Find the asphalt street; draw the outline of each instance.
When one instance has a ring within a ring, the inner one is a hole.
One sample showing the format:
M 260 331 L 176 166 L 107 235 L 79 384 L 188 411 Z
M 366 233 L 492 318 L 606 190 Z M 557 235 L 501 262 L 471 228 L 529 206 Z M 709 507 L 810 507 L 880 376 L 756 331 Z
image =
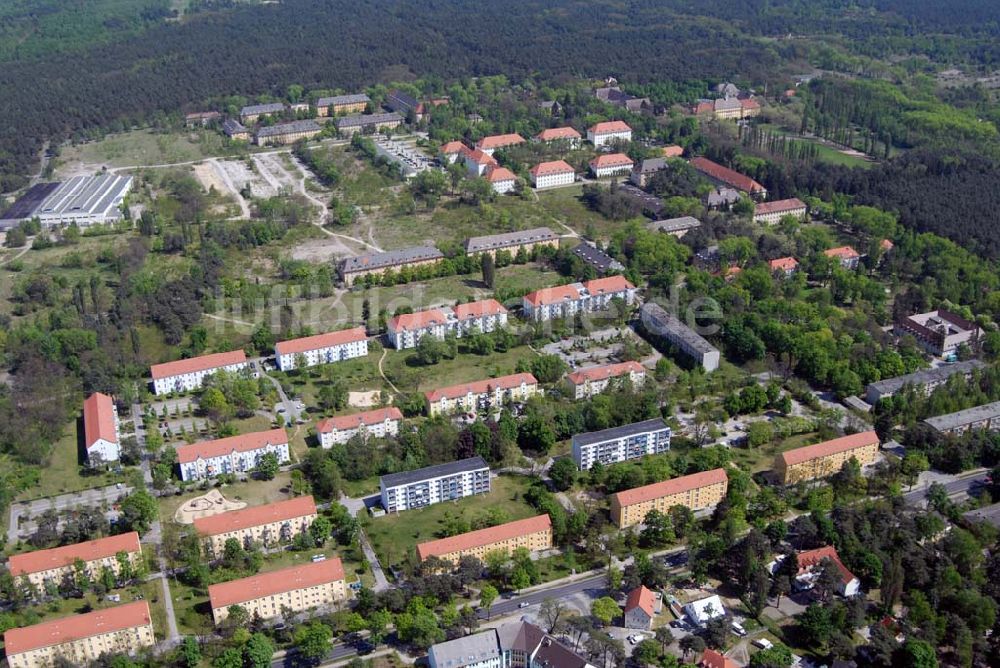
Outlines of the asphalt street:
M 591 577 L 555 587 L 544 589 L 508 599 L 500 599 L 491 606 L 489 617 L 493 618 L 516 613 L 521 610 L 540 603 L 547 598 L 559 599 L 590 590 L 597 592 L 603 591 L 606 587 L 606 577 L 603 573 Z M 487 613 L 481 609 L 476 614 L 481 619 L 487 619 Z M 527 606 L 521 607 L 524 602 Z
M 949 497 L 953 497 L 961 495 L 968 495 L 970 491 L 975 487 L 986 484 L 986 472 L 978 472 L 955 480 L 944 483 L 942 483 Z M 930 487 L 928 486 L 908 493 L 904 495 L 905 502 L 909 505 L 917 505 L 922 504 L 925 500 Z

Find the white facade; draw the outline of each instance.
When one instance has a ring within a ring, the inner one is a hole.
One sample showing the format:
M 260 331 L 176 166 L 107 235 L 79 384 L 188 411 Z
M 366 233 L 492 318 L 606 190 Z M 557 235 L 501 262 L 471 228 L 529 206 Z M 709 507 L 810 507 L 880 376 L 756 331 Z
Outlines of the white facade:
M 588 130 L 587 137 L 588 141 L 596 147 L 599 147 L 610 143 L 616 140 L 621 140 L 626 142 L 630 142 L 632 138 L 632 133 L 631 129 L 606 132 L 601 131 L 595 132 L 593 128 Z
M 505 194 L 514 190 L 515 184 L 515 178 L 501 178 L 499 179 L 490 179 L 491 186 L 496 194 Z
M 178 458 L 182 481 L 210 478 L 222 474 L 248 473 L 253 470 L 264 455 L 271 453 L 275 454 L 280 464 L 290 463 L 290 453 L 286 435 L 281 442 L 264 441 L 258 447 L 244 448 L 235 446 L 220 448 L 210 448 L 211 451 L 201 452 L 207 444 L 195 444 L 178 448 Z M 235 437 L 210 443 L 220 443 L 252 436 L 244 434 L 244 437 Z
M 372 438 L 385 438 L 398 435 L 402 414 L 396 409 L 379 409 L 357 416 L 351 415 L 323 421 L 316 427 L 321 446 L 325 449 L 329 449 L 338 444 L 346 443 L 356 436 L 360 436 L 365 439 Z
M 508 312 L 498 303 L 492 300 L 453 307 L 445 307 L 392 318 L 388 324 L 388 337 L 393 347 L 398 350 L 414 348 L 424 336 L 433 336 L 441 341 L 450 333 L 459 338 L 474 332 L 489 333 L 506 326 L 508 322 Z M 480 309 L 475 308 L 484 304 L 493 307 Z
M 540 290 L 524 296 L 522 302 L 524 313 L 527 318 L 537 321 L 544 321 L 552 319 L 573 317 L 580 312 L 592 312 L 607 308 L 613 299 L 618 298 L 622 299 L 626 305 L 634 304 L 636 288 L 621 276 L 612 277 Z
M 602 178 L 620 175 L 630 174 L 633 168 L 633 163 L 621 163 L 621 164 L 605 166 L 596 166 L 592 164 L 592 172 L 596 178 Z
M 220 371 L 237 372 L 248 369 L 248 363 L 245 361 L 237 363 L 197 370 L 153 380 L 154 394 L 158 396 L 175 392 L 179 393 L 190 392 L 201 388 L 205 378 Z
M 575 183 L 575 172 L 570 171 L 566 172 L 539 174 L 537 175 L 531 174 L 532 184 L 535 188 L 540 189 L 569 185 Z
M 383 476 L 380 481 L 382 506 L 388 512 L 398 512 L 474 495 L 491 492 L 490 469 L 482 458 L 477 457 L 469 460 L 444 464 L 406 473 Z
M 685 614 L 693 625 L 700 627 L 712 620 L 726 615 L 726 611 L 720 598 L 717 594 L 706 598 L 691 602 L 683 607 Z
M 575 435 L 572 440 L 572 455 L 575 462 L 581 470 L 588 470 L 596 463 L 607 465 L 670 451 L 671 430 L 660 418 L 643 422 L 591 433 Z
M 285 342 L 278 343 L 274 351 L 278 367 L 282 371 L 293 370 L 300 359 L 304 359 L 306 367 L 337 362 L 368 355 L 368 342 L 364 327 L 355 329 L 336 332 Z

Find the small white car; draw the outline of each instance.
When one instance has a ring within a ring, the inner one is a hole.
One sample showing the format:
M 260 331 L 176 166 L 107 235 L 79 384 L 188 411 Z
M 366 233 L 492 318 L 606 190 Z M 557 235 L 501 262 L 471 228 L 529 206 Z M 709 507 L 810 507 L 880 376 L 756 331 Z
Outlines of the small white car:
M 766 638 L 761 637 L 753 640 L 752 643 L 755 646 L 762 649 L 769 649 L 773 647 L 773 643 Z
M 525 601 L 518 604 L 518 608 L 521 609 L 528 607 L 531 604 Z
M 748 634 L 742 625 L 736 622 L 732 622 L 731 627 L 733 633 L 740 637 L 744 637 Z

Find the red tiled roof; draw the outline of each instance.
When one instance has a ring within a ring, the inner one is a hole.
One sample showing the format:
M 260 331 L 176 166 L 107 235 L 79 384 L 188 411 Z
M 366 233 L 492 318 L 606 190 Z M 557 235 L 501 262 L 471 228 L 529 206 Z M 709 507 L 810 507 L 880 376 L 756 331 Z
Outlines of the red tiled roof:
M 662 152 L 664 157 L 681 157 L 684 151 L 683 147 L 676 145 L 671 145 L 663 147 Z
M 536 165 L 530 169 L 530 174 L 536 177 L 557 174 L 574 173 L 574 168 L 563 160 L 543 162 Z
M 614 121 L 600 122 L 591 127 L 589 131 L 595 135 L 628 132 L 632 131 L 631 127 L 621 120 L 616 120 Z
M 204 536 L 212 536 L 262 525 L 316 514 L 317 510 L 312 496 L 302 496 L 263 505 L 249 507 L 195 519 L 193 525 L 198 534 Z
M 102 439 L 111 443 L 119 443 L 115 428 L 114 406 L 111 397 L 101 393 L 95 393 L 86 399 L 83 405 L 83 413 L 85 440 L 85 446 L 88 451 L 98 440 Z
M 715 107 L 713 101 L 702 101 L 693 106 L 692 112 L 697 115 L 708 113 L 714 113 Z
M 548 513 L 529 518 L 506 523 L 496 526 L 418 544 L 417 549 L 418 558 L 422 561 L 432 556 L 438 556 L 471 549 L 518 537 L 537 533 L 551 528 L 551 521 Z
M 485 150 L 496 149 L 508 146 L 519 144 L 525 141 L 518 133 L 511 133 L 509 134 L 497 135 L 484 137 L 476 143 L 476 148 Z
M 885 251 L 889 251 L 893 249 L 894 245 L 892 241 L 888 239 L 882 239 L 880 242 L 880 248 Z
M 645 369 L 638 362 L 632 361 L 593 367 L 582 369 L 568 375 L 567 378 L 572 385 L 579 385 L 587 381 L 598 381 L 620 376 L 631 373 L 645 373 Z
M 773 259 L 768 262 L 769 268 L 773 271 L 781 270 L 782 271 L 788 271 L 796 269 L 799 263 L 794 257 L 782 257 L 784 258 Z
M 580 291 L 572 284 L 567 285 L 544 288 L 528 294 L 523 297 L 524 300 L 535 307 L 543 305 L 575 300 L 580 299 Z
M 624 609 L 626 614 L 633 609 L 640 608 L 651 618 L 655 615 L 655 598 L 653 592 L 641 584 L 640 586 L 629 592 Z
M 866 431 L 791 450 L 781 453 L 781 457 L 787 467 L 834 454 L 848 451 L 872 444 L 879 445 L 879 439 L 875 431 Z
M 397 315 L 390 320 L 388 326 L 390 330 L 394 331 L 417 330 L 426 328 L 431 326 L 447 324 L 448 317 L 442 309 L 429 309 L 414 313 Z
M 473 318 L 478 318 L 489 315 L 497 315 L 507 313 L 507 309 L 502 306 L 496 299 L 487 299 L 478 301 L 461 304 L 457 304 L 453 309 L 456 318 L 461 321 Z
M 583 285 L 591 295 L 597 295 L 622 292 L 627 290 L 631 290 L 635 288 L 624 276 L 618 275 L 613 275 L 584 282 Z
M 361 341 L 368 338 L 364 327 L 357 327 L 350 329 L 342 330 L 280 342 L 275 345 L 276 352 L 279 356 L 283 355 L 296 354 Z
M 506 181 L 514 181 L 516 177 L 509 169 L 502 167 L 494 167 L 487 172 L 486 177 L 488 181 L 492 183 Z
M 763 186 L 754 180 L 747 176 L 702 157 L 695 157 L 690 162 L 691 166 L 710 177 L 722 182 L 744 192 L 751 193 L 764 190 Z
M 344 579 L 344 571 L 340 557 L 330 557 L 325 560 L 273 571 L 209 586 L 208 591 L 212 609 L 224 608 L 279 593 L 312 587 Z
M 228 352 L 211 354 L 151 366 L 151 376 L 153 380 L 227 366 L 246 362 L 246 355 L 242 349 Z
M 205 459 L 218 456 L 226 455 L 234 451 L 239 452 L 246 452 L 260 449 L 268 445 L 288 444 L 288 436 L 283 428 L 264 431 L 251 433 L 196 443 L 191 445 L 181 446 L 176 449 L 179 463 L 188 463 L 201 458 Z
M 452 141 L 446 143 L 440 148 L 440 152 L 445 155 L 454 154 L 462 154 L 469 153 L 470 149 L 461 141 Z
M 465 157 L 479 165 L 498 165 L 499 163 L 491 156 L 478 148 L 474 149 L 465 154 Z
M 470 394 L 476 395 L 484 393 L 492 389 L 509 389 L 519 386 L 523 383 L 527 385 L 537 385 L 537 380 L 531 373 L 519 373 L 505 376 L 477 381 L 470 383 L 454 385 L 425 392 L 426 399 L 430 402 L 436 402 L 443 398 L 448 398 L 452 399 Z
M 741 107 L 746 110 L 753 109 L 759 109 L 761 105 L 757 101 L 756 99 L 750 98 L 740 100 Z
M 844 246 L 830 249 L 824 251 L 824 255 L 834 258 L 843 259 L 847 259 L 860 257 L 860 255 L 852 246 Z
M 620 153 L 614 153 L 612 154 L 602 154 L 591 160 L 589 164 L 592 168 L 597 169 L 610 167 L 631 166 L 635 164 L 627 155 Z
M 805 209 L 806 204 L 797 198 L 792 198 L 788 199 L 767 202 L 763 202 L 756 205 L 755 210 L 755 215 L 763 215 L 801 209 Z
M 66 546 L 13 555 L 8 559 L 8 568 L 12 576 L 25 575 L 64 567 L 72 564 L 78 559 L 88 562 L 113 556 L 120 552 L 137 552 L 141 550 L 138 532 L 135 531 Z
M 845 585 L 855 579 L 855 575 L 842 563 L 836 550 L 832 545 L 797 553 L 797 561 L 799 568 L 798 574 L 803 574 L 819 566 L 823 559 L 830 559 L 838 569 L 840 573 L 842 581 Z
M 652 500 L 673 495 L 708 486 L 728 482 L 728 477 L 723 467 L 711 470 L 692 474 L 619 492 L 613 496 L 621 507 L 625 507 Z
M 566 139 L 580 139 L 581 135 L 575 128 L 568 127 L 551 128 L 543 130 L 535 136 L 535 139 L 545 142 Z
M 738 668 L 738 664 L 718 651 L 711 649 L 705 649 L 700 663 L 700 668 Z
M 315 429 L 319 433 L 328 433 L 334 431 L 351 430 L 363 425 L 368 426 L 382 423 L 387 420 L 403 420 L 403 415 L 397 407 L 388 407 L 347 415 L 327 418 L 318 422 Z
M 146 601 L 137 601 L 109 608 L 52 620 L 31 626 L 11 629 L 4 633 L 5 652 L 8 657 L 29 651 L 62 644 L 108 633 L 151 624 L 150 610 Z

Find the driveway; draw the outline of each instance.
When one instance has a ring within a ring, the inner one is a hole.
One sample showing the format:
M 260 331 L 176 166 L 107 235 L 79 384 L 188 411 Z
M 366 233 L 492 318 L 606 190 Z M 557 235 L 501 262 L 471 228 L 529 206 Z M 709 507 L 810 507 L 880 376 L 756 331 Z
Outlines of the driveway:
M 62 512 L 82 507 L 91 507 L 112 506 L 133 490 L 127 486 L 110 485 L 106 487 L 79 491 L 48 498 L 12 504 L 10 511 L 10 518 L 8 530 L 8 542 L 14 544 L 33 533 L 35 529 L 34 519 L 49 509 Z

